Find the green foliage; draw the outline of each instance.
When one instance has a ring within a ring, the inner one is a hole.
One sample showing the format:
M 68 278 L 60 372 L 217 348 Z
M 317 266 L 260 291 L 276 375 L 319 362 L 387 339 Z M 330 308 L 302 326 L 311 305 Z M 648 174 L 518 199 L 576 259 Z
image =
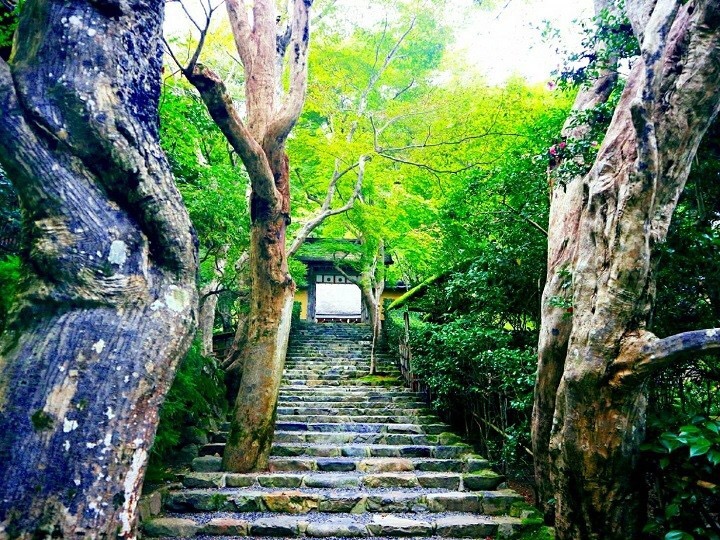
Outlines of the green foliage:
M 4 330 L 10 310 L 14 304 L 23 276 L 21 262 L 18 256 L 11 255 L 4 258 L 0 258 L 0 334 Z
M 707 538 L 717 540 L 720 536 L 717 524 L 712 516 L 720 503 L 720 435 L 720 420 L 713 420 L 697 415 L 688 424 L 680 426 L 675 432 L 664 431 L 651 443 L 644 444 L 642 448 L 651 466 L 662 471 L 662 483 L 660 494 L 663 511 L 657 513 L 645 528 L 645 532 L 660 535 L 665 531 L 664 539 Z M 652 428 L 663 427 L 656 424 Z
M 568 182 L 575 178 L 582 177 L 588 173 L 594 162 L 623 90 L 624 86 L 623 80 L 615 83 L 611 94 L 607 101 L 583 110 L 573 110 L 567 120 L 567 126 L 570 132 L 576 135 L 567 137 L 549 147 L 547 154 L 550 167 L 553 171 L 553 178 L 557 180 L 557 185 L 563 187 Z
M 434 407 L 446 418 L 458 426 L 464 426 L 470 435 L 477 439 L 486 454 L 507 471 L 517 466 L 527 471 L 528 463 L 523 449 L 529 446 L 529 427 L 536 360 L 534 351 L 527 346 L 528 336 L 522 333 L 491 326 L 483 316 L 470 312 L 443 324 L 424 322 L 412 316 L 410 331 L 414 373 L 427 385 Z M 399 341 L 404 331 L 401 315 L 391 311 L 386 318 L 386 336 L 391 346 Z
M 7 60 L 12 44 L 14 34 L 18 24 L 18 19 L 25 0 L 18 0 L 11 11 L 7 9 L 7 3 L 0 3 L 0 58 Z
M 640 54 L 639 45 L 633 33 L 631 24 L 626 15 L 624 0 L 615 0 L 610 7 L 604 9 L 588 20 L 575 21 L 580 26 L 583 36 L 580 48 L 576 51 L 557 51 L 559 57 L 563 58 L 563 64 L 556 74 L 560 86 L 564 88 L 574 88 L 588 83 L 607 71 L 616 71 L 618 63 L 624 60 L 632 60 Z M 546 39 L 553 39 L 558 33 L 549 21 L 545 21 L 543 34 Z
M 172 386 L 160 410 L 160 420 L 156 437 L 152 450 L 149 476 L 156 479 L 162 477 L 162 470 L 172 459 L 173 452 L 186 443 L 185 436 L 198 430 L 205 432 L 217 429 L 217 421 L 226 417 L 228 406 L 225 395 L 224 373 L 214 358 L 205 357 L 200 354 L 200 343 L 195 341 L 179 366 Z

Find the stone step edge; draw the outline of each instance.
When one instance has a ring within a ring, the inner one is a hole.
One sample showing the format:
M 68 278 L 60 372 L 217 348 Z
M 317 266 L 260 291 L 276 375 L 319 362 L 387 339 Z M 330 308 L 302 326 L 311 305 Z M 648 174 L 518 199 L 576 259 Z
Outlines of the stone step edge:
M 382 467 L 386 464 L 402 464 L 413 469 L 398 472 L 414 473 L 421 472 L 456 473 L 475 474 L 489 469 L 489 462 L 482 458 L 473 458 L 471 453 L 461 458 L 423 458 L 381 457 L 330 458 L 297 456 L 274 456 L 270 458 L 269 473 L 279 474 L 336 473 L 338 472 L 388 472 L 387 468 L 383 471 Z M 196 457 L 192 463 L 193 472 L 204 473 L 225 473 L 222 469 L 222 459 L 219 455 Z
M 432 519 L 410 519 L 400 514 L 373 515 L 371 522 L 367 523 L 352 517 L 338 517 L 325 521 L 316 521 L 293 516 L 269 517 L 257 517 L 253 519 L 244 519 L 230 516 L 214 518 L 209 521 L 200 518 L 186 517 L 164 517 L 152 519 L 142 525 L 146 537 L 192 537 L 198 535 L 216 536 L 301 537 L 317 538 L 338 537 L 424 537 L 435 536 L 455 538 L 516 538 L 525 533 L 538 529 L 543 525 L 536 519 L 525 519 L 508 516 L 486 516 L 469 514 L 449 515 Z
M 382 468 L 382 462 L 379 467 L 371 467 L 367 470 L 361 470 L 344 476 L 335 472 L 263 473 L 190 472 L 180 476 L 183 486 L 190 489 L 227 488 L 272 488 L 295 489 L 305 488 L 320 489 L 342 489 L 346 487 L 385 488 L 390 487 L 396 489 L 421 487 L 428 489 L 445 489 L 462 492 L 473 492 L 497 490 L 505 480 L 504 476 L 489 469 L 481 469 L 472 473 L 438 472 L 397 470 L 393 471 Z
M 474 492 L 413 490 L 405 491 L 397 490 L 385 491 L 378 488 L 375 492 L 336 488 L 318 488 L 313 492 L 299 489 L 224 488 L 220 489 L 189 489 L 170 492 L 163 500 L 163 508 L 170 513 L 210 513 L 214 512 L 245 513 L 267 512 L 275 514 L 342 513 L 406 513 L 410 514 L 427 513 L 431 514 L 454 512 L 478 513 L 495 516 L 512 514 L 514 505 L 525 505 L 523 498 L 512 490 L 487 490 Z

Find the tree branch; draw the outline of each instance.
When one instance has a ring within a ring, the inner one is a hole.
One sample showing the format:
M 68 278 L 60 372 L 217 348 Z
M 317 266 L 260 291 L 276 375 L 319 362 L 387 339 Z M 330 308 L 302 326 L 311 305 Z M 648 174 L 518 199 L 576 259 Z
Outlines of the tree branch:
M 289 91 L 279 112 L 269 126 L 265 138 L 270 141 L 284 141 L 299 118 L 304 102 L 307 89 L 308 57 L 309 35 L 310 30 L 309 23 L 309 10 L 313 0 L 295 0 L 291 28 L 292 37 L 290 43 L 290 78 Z
M 425 164 L 402 159 L 388 154 L 383 151 L 378 151 L 377 154 L 385 158 L 395 162 L 420 168 L 436 174 L 456 174 L 471 169 L 480 165 L 487 165 L 492 162 L 478 162 L 456 169 L 439 169 Z
M 273 174 L 264 151 L 243 123 L 222 80 L 211 70 L 198 63 L 192 73 L 185 73 L 188 79 L 199 92 L 212 118 L 219 127 L 233 148 L 241 158 L 251 180 L 253 193 L 273 206 L 280 205 L 280 196 L 275 186 Z
M 328 191 L 326 198 L 320 211 L 317 215 L 304 224 L 296 236 L 288 250 L 288 258 L 294 255 L 299 249 L 310 234 L 315 229 L 327 218 L 336 215 L 349 211 L 354 205 L 355 201 L 361 197 L 366 157 L 362 155 L 356 164 L 349 167 L 340 173 L 335 172 L 331 181 L 328 187 Z M 358 168 L 358 177 L 353 192 L 348 200 L 343 206 L 333 209 L 331 205 L 335 191 L 335 187 L 339 178 L 356 167 Z
M 251 36 L 253 31 L 250 25 L 248 13 L 248 7 L 245 0 L 226 0 L 226 7 L 237 51 L 244 66 L 247 67 L 251 65 L 252 54 L 251 47 Z
M 643 330 L 637 330 L 626 334 L 621 343 L 620 353 L 608 370 L 608 377 L 610 385 L 617 388 L 630 384 L 640 384 L 656 373 L 666 368 L 675 362 L 683 359 L 688 354 L 715 350 L 720 349 L 720 327 L 702 330 L 690 331 L 663 338 L 658 338 L 650 332 Z
M 542 233 L 547 237 L 548 235 L 548 231 L 536 222 L 530 218 L 522 214 L 520 211 L 504 201 L 501 201 L 501 204 L 509 209 L 514 213 L 526 221 L 536 229 Z

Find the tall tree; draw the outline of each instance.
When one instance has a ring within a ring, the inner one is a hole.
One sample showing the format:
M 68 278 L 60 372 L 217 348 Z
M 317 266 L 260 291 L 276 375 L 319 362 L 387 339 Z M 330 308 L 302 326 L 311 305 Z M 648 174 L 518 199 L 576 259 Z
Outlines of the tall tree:
M 288 271 L 286 252 L 286 228 L 290 221 L 290 194 L 289 161 L 286 150 L 286 141 L 302 110 L 307 86 L 307 62 L 309 39 L 309 11 L 313 0 L 293 0 L 290 13 L 278 13 L 274 0 L 227 0 L 226 6 L 235 43 L 245 76 L 246 122 L 242 119 L 225 85 L 218 75 L 198 62 L 214 9 L 210 3 L 206 8 L 206 25 L 197 27 L 201 33 L 197 48 L 188 65 L 181 68 L 184 75 L 198 91 L 210 114 L 242 161 L 250 179 L 250 213 L 251 225 L 249 259 L 250 289 L 250 309 L 246 339 L 241 352 L 242 374 L 223 463 L 227 470 L 242 472 L 266 468 L 273 436 L 276 404 L 288 341 L 295 285 Z M 289 79 L 285 92 L 284 77 L 287 66 Z
M 653 247 L 665 240 L 669 224 L 701 139 L 718 112 L 720 97 L 715 90 L 720 82 L 720 5 L 715 1 L 635 0 L 626 2 L 628 16 L 641 48 L 641 57 L 632 70 L 592 169 L 584 178 L 574 180 L 576 197 L 553 197 L 549 235 L 548 288 L 559 279 L 568 282 L 573 311 L 567 331 L 558 324 L 558 305 L 548 301 L 548 289 L 542 309 L 541 345 L 537 390 L 547 397 L 536 401 L 534 447 L 543 449 L 538 467 L 543 497 L 555 498 L 556 531 L 560 539 L 604 539 L 637 538 L 643 522 L 638 490 L 641 484 L 637 463 L 639 445 L 643 438 L 646 404 L 644 385 L 651 375 L 685 357 L 686 353 L 720 347 L 720 329 L 701 330 L 660 338 L 647 330 L 646 323 L 654 295 L 653 268 L 657 259 Z M 567 218 L 553 220 L 554 213 Z M 557 265 L 558 256 L 568 261 Z M 544 433 L 538 426 L 551 426 Z
M 160 85 L 163 0 L 103 2 L 48 0 L 29 0 L 23 8 L 11 61 L 0 61 L 0 162 L 19 193 L 30 244 L 24 255 L 29 276 L 0 347 L 0 536 L 21 537 L 133 536 L 139 492 L 158 419 L 158 408 L 171 381 L 177 362 L 189 345 L 196 316 L 196 259 L 193 230 L 158 141 L 157 109 Z

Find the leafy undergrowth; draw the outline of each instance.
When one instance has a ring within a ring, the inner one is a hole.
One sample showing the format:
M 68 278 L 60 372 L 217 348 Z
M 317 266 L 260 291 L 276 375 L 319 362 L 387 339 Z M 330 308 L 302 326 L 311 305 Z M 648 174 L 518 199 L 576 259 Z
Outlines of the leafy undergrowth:
M 657 508 L 645 528 L 645 532 L 655 537 L 670 540 L 720 539 L 720 419 L 709 419 L 703 416 L 695 416 L 689 423 L 672 430 L 664 431 L 652 439 L 642 447 L 650 469 L 658 479 L 653 489 Z M 660 426 L 651 424 L 651 430 Z
M 157 484 L 173 479 L 177 470 L 181 469 L 195 457 L 200 447 L 207 442 L 209 433 L 218 430 L 218 423 L 227 416 L 228 407 L 223 372 L 214 358 L 203 356 L 200 352 L 200 343 L 195 341 L 179 366 L 172 386 L 160 411 L 160 422 L 151 454 L 150 462 L 146 476 L 146 484 Z

